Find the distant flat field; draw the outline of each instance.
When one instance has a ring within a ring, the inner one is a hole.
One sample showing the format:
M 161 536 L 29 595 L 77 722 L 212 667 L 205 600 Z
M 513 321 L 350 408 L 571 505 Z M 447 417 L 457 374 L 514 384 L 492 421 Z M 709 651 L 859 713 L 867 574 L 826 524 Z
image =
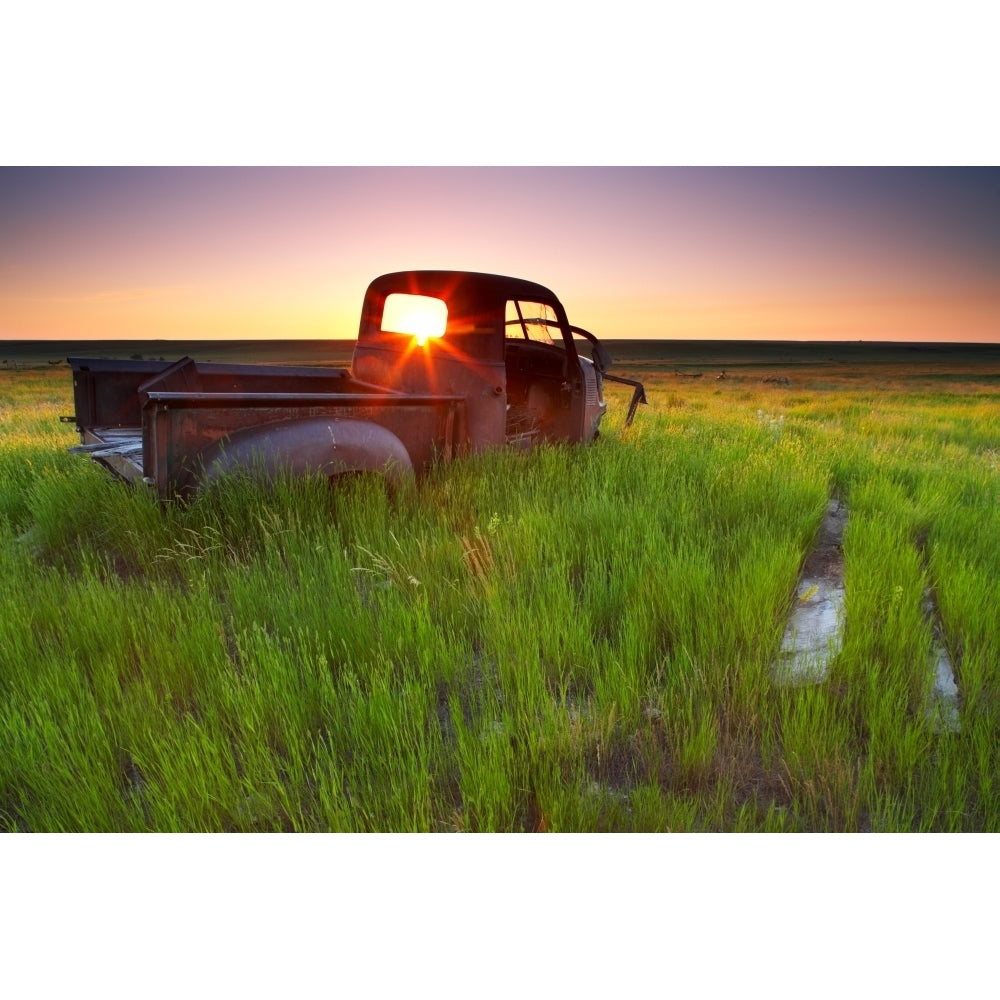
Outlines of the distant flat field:
M 897 389 L 909 391 L 1000 390 L 1000 344 L 955 344 L 868 342 L 708 341 L 647 341 L 625 340 L 607 342 L 617 373 L 642 378 L 654 375 L 676 380 L 678 386 L 712 385 L 771 385 L 779 388 L 790 387 L 839 390 L 854 388 Z
M 354 340 L 252 340 L 248 341 L 120 340 L 89 340 L 85 341 L 0 341 L 0 366 L 57 364 L 71 357 L 98 358 L 120 358 L 141 357 L 147 359 L 175 360 L 188 356 L 200 361 L 301 364 L 306 363 L 346 365 L 350 363 L 354 345 Z
M 606 345 L 615 361 L 615 371 L 621 374 L 661 373 L 683 379 L 725 379 L 746 383 L 768 379 L 780 384 L 800 384 L 805 379 L 816 389 L 828 380 L 830 387 L 870 382 L 911 386 L 940 384 L 973 376 L 976 382 L 1000 385 L 1000 344 L 963 344 L 848 342 L 625 340 L 607 340 Z M 201 361 L 350 365 L 354 340 L 154 341 L 115 341 L 0 341 L 0 369 L 29 368 L 60 364 L 70 357 L 121 358 L 137 357 L 173 360 L 187 355 Z

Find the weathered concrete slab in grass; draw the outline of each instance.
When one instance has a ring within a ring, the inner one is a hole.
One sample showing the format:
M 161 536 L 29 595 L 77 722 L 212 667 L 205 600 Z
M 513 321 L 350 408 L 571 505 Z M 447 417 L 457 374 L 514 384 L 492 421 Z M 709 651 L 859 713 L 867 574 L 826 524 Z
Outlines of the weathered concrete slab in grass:
M 944 642 L 933 591 L 929 589 L 924 596 L 924 616 L 931 623 L 933 636 L 930 654 L 930 662 L 934 678 L 927 710 L 931 722 L 938 731 L 958 732 L 960 728 L 958 690 L 950 657 Z
M 959 715 L 958 690 L 949 656 L 943 644 L 935 639 L 932 649 L 931 659 L 935 680 L 931 693 L 929 712 L 932 722 L 939 731 L 958 732 L 960 728 Z
M 830 664 L 842 648 L 845 616 L 844 564 L 842 546 L 844 528 L 847 520 L 847 507 L 835 498 L 829 504 L 818 534 L 816 544 L 804 563 L 794 602 L 773 669 L 775 683 L 786 685 L 821 683 L 827 678 Z
M 811 684 L 826 681 L 830 664 L 842 648 L 844 619 L 845 591 L 843 585 L 805 578 L 800 585 L 793 610 L 785 631 L 774 669 L 774 679 L 781 684 Z
M 847 506 L 834 498 L 829 505 L 818 534 L 816 544 L 804 563 L 795 598 L 773 668 L 773 678 L 779 685 L 801 685 L 822 683 L 828 678 L 830 665 L 842 648 L 845 620 L 844 564 L 842 546 L 847 517 Z M 952 664 L 943 637 L 933 591 L 928 588 L 923 605 L 925 619 L 931 624 L 933 638 L 928 657 L 934 679 L 927 708 L 928 716 L 938 731 L 959 732 L 959 697 Z

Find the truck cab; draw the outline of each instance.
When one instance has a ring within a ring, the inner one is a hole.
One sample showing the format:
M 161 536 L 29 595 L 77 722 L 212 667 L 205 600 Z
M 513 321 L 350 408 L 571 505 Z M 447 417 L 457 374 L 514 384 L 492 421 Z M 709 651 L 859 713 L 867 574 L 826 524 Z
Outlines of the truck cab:
M 561 303 L 549 289 L 530 281 L 483 273 L 448 271 L 409 271 L 384 275 L 368 285 L 352 367 L 356 378 L 407 393 L 456 395 L 467 400 L 467 445 L 474 451 L 506 444 L 524 447 L 538 441 L 588 442 L 594 440 L 607 406 L 603 398 L 602 369 L 610 361 L 589 334 L 571 326 Z M 578 351 L 574 333 L 597 346 L 597 363 Z

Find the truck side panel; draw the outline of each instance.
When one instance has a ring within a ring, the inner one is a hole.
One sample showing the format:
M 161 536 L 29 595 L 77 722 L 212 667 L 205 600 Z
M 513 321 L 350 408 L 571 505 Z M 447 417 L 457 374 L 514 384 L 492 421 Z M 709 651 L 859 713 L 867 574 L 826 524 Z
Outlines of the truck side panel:
M 432 341 L 415 350 L 404 338 L 376 334 L 359 343 L 354 354 L 353 370 L 359 377 L 408 395 L 445 394 L 466 400 L 469 444 L 472 451 L 504 445 L 506 375 L 503 361 L 484 360 L 465 353 L 452 341 L 439 343 Z
M 331 477 L 351 472 L 378 472 L 393 480 L 413 477 L 414 470 L 408 452 L 398 437 L 385 427 L 369 421 L 331 417 L 315 417 L 250 428 L 208 447 L 200 456 L 204 469 L 199 483 L 206 484 L 238 471 L 269 479 L 284 473 L 293 475 L 318 474 Z
M 219 445 L 246 432 L 263 431 L 306 421 L 314 428 L 321 419 L 333 427 L 333 436 L 324 428 L 323 441 L 329 441 L 331 462 L 335 456 L 337 422 L 358 421 L 380 425 L 401 441 L 412 467 L 419 470 L 430 464 L 436 457 L 450 458 L 461 449 L 465 438 L 465 402 L 458 397 L 382 395 L 335 394 L 209 393 L 150 392 L 143 410 L 143 462 L 147 478 L 162 500 L 192 492 L 201 481 L 206 463 L 216 459 Z M 292 433 L 282 429 L 279 438 Z

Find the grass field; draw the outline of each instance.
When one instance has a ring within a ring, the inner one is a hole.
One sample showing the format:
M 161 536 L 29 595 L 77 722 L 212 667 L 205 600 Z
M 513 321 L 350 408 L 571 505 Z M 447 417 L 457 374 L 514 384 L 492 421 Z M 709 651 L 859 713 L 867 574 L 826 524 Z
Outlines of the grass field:
M 29 357 L 0 372 L 0 730 L 0 825 L 8 830 L 598 831 L 996 831 L 1000 826 L 1000 370 L 994 352 L 868 356 L 661 354 L 635 347 L 618 370 L 645 379 L 650 402 L 627 432 L 620 425 L 628 394 L 614 391 L 605 433 L 595 447 L 483 455 L 435 470 L 414 486 L 389 493 L 380 481 L 255 484 L 233 480 L 185 507 L 160 507 L 65 450 L 77 437 L 57 416 L 72 412 L 69 370 Z M 845 503 L 846 626 L 843 647 L 822 685 L 778 686 L 771 673 L 800 572 L 831 496 Z M 959 727 L 949 732 L 929 711 L 934 631 L 950 652 L 959 691 Z M 936 598 L 937 621 L 923 611 L 928 591 Z

